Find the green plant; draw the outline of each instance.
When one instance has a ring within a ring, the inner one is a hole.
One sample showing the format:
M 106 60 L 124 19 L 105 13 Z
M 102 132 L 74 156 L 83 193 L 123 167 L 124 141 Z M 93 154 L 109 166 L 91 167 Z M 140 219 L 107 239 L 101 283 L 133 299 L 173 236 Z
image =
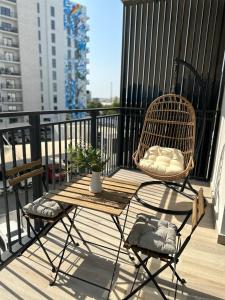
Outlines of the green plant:
M 99 172 L 103 171 L 105 164 L 108 162 L 109 158 L 105 159 L 103 159 L 103 157 L 102 153 L 100 149 L 92 148 L 94 147 L 90 146 L 86 149 L 85 147 L 80 145 L 76 145 L 75 147 L 70 144 L 68 146 L 68 150 L 70 165 L 73 170 L 73 168 L 77 168 L 80 170 L 88 169 L 95 172 Z

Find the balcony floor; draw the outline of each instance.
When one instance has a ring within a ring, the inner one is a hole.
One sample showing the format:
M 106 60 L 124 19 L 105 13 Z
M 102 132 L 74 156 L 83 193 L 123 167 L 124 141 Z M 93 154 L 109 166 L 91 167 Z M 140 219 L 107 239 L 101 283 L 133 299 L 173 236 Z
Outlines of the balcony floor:
M 38 299 L 82 299 L 106 299 L 107 292 L 91 285 L 86 284 L 76 279 L 60 274 L 57 280 L 57 284 L 53 287 L 49 286 L 49 281 L 52 277 L 52 272 L 38 244 L 34 244 L 21 256 L 16 259 L 0 273 L 0 299 Z M 195 232 L 192 239 L 184 251 L 180 261 L 177 266 L 178 273 L 187 280 L 187 285 L 183 288 L 179 286 L 177 299 L 225 299 L 225 246 L 217 245 L 217 235 L 214 229 L 212 206 L 209 201 L 206 215 Z M 115 252 L 109 251 L 104 251 L 98 247 L 91 246 L 89 251 L 81 244 L 80 247 L 75 249 L 71 246 L 66 253 L 66 260 L 61 267 L 70 273 L 96 282 L 101 285 L 108 286 L 113 265 L 112 260 L 115 256 Z M 76 221 L 77 225 L 84 237 L 103 244 L 107 241 L 108 245 L 118 245 L 118 233 L 114 225 L 108 216 L 95 211 L 80 209 Z M 121 254 L 115 278 L 115 283 L 109 299 L 121 299 L 129 291 L 135 271 L 133 264 L 125 254 Z M 175 193 L 160 186 L 150 186 L 143 191 L 144 197 L 163 207 L 186 207 L 191 205 L 187 198 L 177 197 Z M 62 227 L 60 224 L 48 234 L 47 239 L 43 239 L 52 256 L 60 251 L 65 235 Z M 159 277 L 159 282 L 169 299 L 174 299 L 173 289 L 176 284 L 171 282 L 172 275 L 169 270 Z M 126 180 L 144 181 L 150 179 L 139 172 L 127 170 L 121 170 L 114 175 L 114 177 Z M 162 298 L 150 284 L 131 299 L 153 300 Z M 129 212 L 129 216 L 125 232 L 129 232 L 137 213 L 147 210 L 132 200 Z M 152 269 L 159 267 L 159 260 L 150 261 Z M 166 219 L 179 224 L 182 219 L 173 217 Z M 205 196 L 210 195 L 209 188 L 205 186 L 204 191 Z M 139 279 L 143 276 L 141 272 Z

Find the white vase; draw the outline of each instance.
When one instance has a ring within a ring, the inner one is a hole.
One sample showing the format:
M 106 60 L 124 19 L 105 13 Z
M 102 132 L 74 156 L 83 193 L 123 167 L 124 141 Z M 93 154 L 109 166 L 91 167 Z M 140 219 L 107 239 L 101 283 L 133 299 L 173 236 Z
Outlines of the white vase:
M 89 191 L 93 193 L 100 193 L 102 190 L 102 183 L 100 174 L 101 174 L 100 172 L 96 172 L 92 171 L 91 181 L 89 187 Z

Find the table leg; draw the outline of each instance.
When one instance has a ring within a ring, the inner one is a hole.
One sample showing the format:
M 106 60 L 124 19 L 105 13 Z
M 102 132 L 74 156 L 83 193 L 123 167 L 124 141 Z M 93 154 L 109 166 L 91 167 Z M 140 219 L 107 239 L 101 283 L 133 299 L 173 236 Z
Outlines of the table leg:
M 114 222 L 120 233 L 120 240 L 118 249 L 117 254 L 117 255 L 114 266 L 113 273 L 110 285 L 108 297 L 107 299 L 109 299 L 109 298 L 111 291 L 113 283 L 113 282 L 115 275 L 118 262 L 120 253 L 122 242 L 123 241 L 125 241 L 124 234 L 125 227 L 128 215 L 129 208 L 130 204 L 130 201 L 128 205 L 127 205 L 125 218 L 124 221 L 123 226 L 121 226 L 118 216 L 111 215 L 112 218 Z M 129 257 L 131 256 L 128 253 Z
M 56 269 L 56 273 L 54 278 L 53 281 L 50 282 L 50 286 L 53 286 L 54 285 L 57 278 L 58 274 L 60 270 L 60 269 L 63 259 L 66 248 L 68 244 L 68 242 L 70 235 L 73 225 L 74 219 L 75 219 L 76 211 L 73 216 L 72 221 L 70 225 L 70 228 L 69 228 L 67 236 L 64 247 L 62 251 L 61 257 L 59 263 L 58 267 Z

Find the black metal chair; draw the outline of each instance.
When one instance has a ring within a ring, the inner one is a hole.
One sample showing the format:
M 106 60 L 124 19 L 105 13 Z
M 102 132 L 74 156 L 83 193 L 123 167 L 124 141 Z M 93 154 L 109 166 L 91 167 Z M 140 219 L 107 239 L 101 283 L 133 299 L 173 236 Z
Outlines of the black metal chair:
M 191 238 L 192 235 L 202 219 L 205 213 L 206 201 L 203 195 L 203 191 L 201 188 L 193 202 L 192 210 L 188 212 L 179 228 L 177 228 L 175 224 L 164 220 L 160 220 L 153 216 L 143 214 L 139 214 L 137 219 L 124 245 L 127 249 L 131 249 L 138 260 L 137 270 L 133 285 L 129 294 L 124 299 L 128 299 L 144 287 L 148 282 L 153 282 L 163 299 L 167 299 L 162 289 L 156 281 L 156 277 L 167 268 L 170 268 L 179 282 L 184 285 L 186 281 L 179 276 L 174 266 L 178 263 L 180 257 Z M 147 264 L 150 258 L 160 259 L 165 264 L 158 269 L 158 270 L 153 273 L 149 270 Z M 146 272 L 148 277 L 134 289 L 140 267 L 143 267 Z M 192 229 L 190 230 L 190 234 L 181 241 L 182 235 L 180 234 L 192 215 L 191 225 L 192 223 Z M 139 252 L 145 256 L 144 260 L 140 255 Z M 176 212 L 167 211 L 172 214 L 175 214 Z
M 20 199 L 19 194 L 19 187 L 22 181 L 27 181 L 27 179 L 43 175 L 44 169 L 41 164 L 41 159 L 36 161 L 35 161 L 21 165 L 22 166 L 15 167 L 6 171 L 6 175 L 9 179 L 9 184 L 13 187 L 18 205 L 22 212 L 22 216 L 26 218 L 28 224 L 28 228 L 32 230 L 34 237 L 29 245 L 30 246 L 37 240 L 45 254 L 45 255 L 51 266 L 53 271 L 55 271 L 55 266 L 54 268 L 53 262 L 55 258 L 51 260 L 49 255 L 40 238 L 44 235 L 46 235 L 60 220 L 69 235 L 71 240 L 75 246 L 79 246 L 79 244 L 75 242 L 66 225 L 63 219 L 65 216 L 73 226 L 73 227 L 81 238 L 83 239 L 77 228 L 75 227 L 74 222 L 75 215 L 76 211 L 76 207 L 71 205 L 60 205 L 58 202 L 47 199 L 44 195 L 34 201 L 23 206 Z M 31 221 L 33 218 L 34 222 L 41 222 L 42 225 L 40 230 L 36 231 L 35 228 Z M 69 213 L 75 209 L 75 212 L 73 218 L 69 217 Z

